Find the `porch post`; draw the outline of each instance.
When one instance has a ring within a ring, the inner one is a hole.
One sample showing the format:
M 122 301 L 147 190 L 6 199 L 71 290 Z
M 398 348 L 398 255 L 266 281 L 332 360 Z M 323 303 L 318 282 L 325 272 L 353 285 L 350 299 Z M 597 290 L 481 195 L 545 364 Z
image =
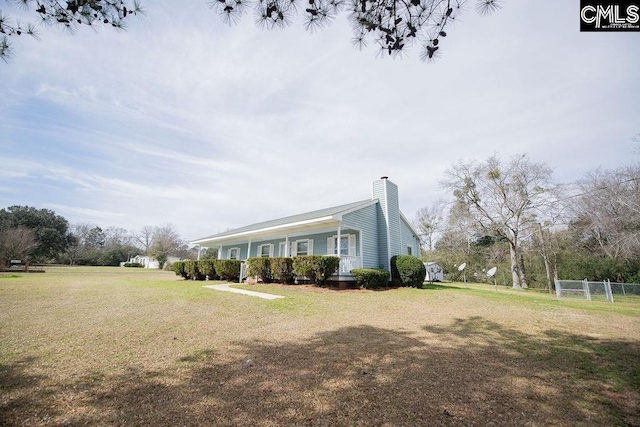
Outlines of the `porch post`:
M 222 256 L 223 245 L 219 245 L 218 258 L 219 259 L 223 259 Z
M 340 275 L 342 272 L 341 251 L 341 220 L 338 224 L 337 231 L 337 241 L 336 245 L 337 253 L 339 259 L 339 263 L 338 274 Z
M 284 246 L 285 252 L 284 257 L 288 257 L 290 252 L 289 249 L 289 242 L 288 235 L 289 234 L 285 235 L 285 248 Z
M 363 242 L 363 231 L 359 230 L 358 234 L 357 232 L 357 237 L 359 241 L 360 264 L 360 268 L 364 268 L 364 261 Z
M 248 260 L 250 256 L 249 257 L 250 253 L 252 240 L 250 239 L 249 238 L 248 245 L 247 257 L 246 259 Z

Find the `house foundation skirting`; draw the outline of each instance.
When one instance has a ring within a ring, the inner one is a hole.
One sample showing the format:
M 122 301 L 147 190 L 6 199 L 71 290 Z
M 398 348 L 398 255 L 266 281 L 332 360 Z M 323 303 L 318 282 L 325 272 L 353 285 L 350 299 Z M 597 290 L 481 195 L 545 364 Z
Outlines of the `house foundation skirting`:
M 338 288 L 343 289 L 355 287 L 356 283 L 355 277 L 351 275 L 334 275 L 329 278 L 327 282 L 329 286 Z
M 352 275 L 342 275 L 333 275 L 327 280 L 327 284 L 331 287 L 337 287 L 342 289 L 352 287 L 356 284 L 356 278 Z M 251 284 L 262 283 L 258 281 L 256 277 L 248 277 L 242 280 L 244 283 Z M 310 284 L 309 280 L 304 278 L 297 278 L 295 284 Z

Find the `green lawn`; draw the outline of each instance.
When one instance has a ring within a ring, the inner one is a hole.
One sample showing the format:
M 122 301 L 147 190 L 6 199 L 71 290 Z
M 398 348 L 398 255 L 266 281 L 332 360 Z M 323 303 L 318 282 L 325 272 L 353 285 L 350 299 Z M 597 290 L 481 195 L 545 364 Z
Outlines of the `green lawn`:
M 520 291 L 480 284 L 425 285 L 425 289 L 394 289 L 381 291 L 331 290 L 307 286 L 245 285 L 241 288 L 283 295 L 287 298 L 271 301 L 203 288 L 204 282 L 185 281 L 168 272 L 118 268 L 48 268 L 46 273 L 0 275 L 0 425 L 318 425 L 630 425 L 640 425 L 640 299 L 616 297 L 616 303 L 561 300 L 540 291 Z

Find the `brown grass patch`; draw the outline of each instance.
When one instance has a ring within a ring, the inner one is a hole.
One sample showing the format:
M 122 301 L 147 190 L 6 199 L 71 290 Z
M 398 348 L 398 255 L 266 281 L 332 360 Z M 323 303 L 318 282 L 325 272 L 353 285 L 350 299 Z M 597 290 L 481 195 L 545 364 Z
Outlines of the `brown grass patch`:
M 494 294 L 492 290 L 464 289 L 455 286 L 426 289 L 397 289 L 380 292 L 350 290 L 339 292 L 307 286 L 257 285 L 248 288 L 287 296 L 282 300 L 269 301 L 202 288 L 203 282 L 184 282 L 170 273 L 116 269 L 60 269 L 41 275 L 0 280 L 0 425 L 310 425 L 314 426 L 343 425 L 640 425 L 640 313 L 631 306 L 622 314 L 606 303 L 563 303 L 544 295 Z

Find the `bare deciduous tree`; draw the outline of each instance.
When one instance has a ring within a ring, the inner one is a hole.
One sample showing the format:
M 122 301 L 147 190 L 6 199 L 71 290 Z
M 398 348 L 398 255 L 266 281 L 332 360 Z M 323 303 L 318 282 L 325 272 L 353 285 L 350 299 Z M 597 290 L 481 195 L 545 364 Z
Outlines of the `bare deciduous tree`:
M 25 259 L 37 245 L 37 241 L 33 230 L 23 227 L 17 227 L 0 231 L 0 260 L 17 259 Z
M 416 217 L 416 224 L 427 251 L 432 251 L 434 248 L 434 244 L 438 234 L 441 230 L 444 219 L 444 201 L 439 201 L 431 205 L 423 207 L 418 210 Z
M 175 255 L 185 243 L 181 238 L 173 224 L 166 224 L 154 228 L 151 245 L 149 249 L 149 255 L 153 256 L 159 263 L 162 269 L 169 256 Z
M 568 199 L 571 212 L 575 220 L 572 225 L 582 231 L 583 242 L 593 250 L 594 246 L 608 258 L 633 257 L 640 253 L 640 164 L 609 171 L 597 170 L 588 174 L 586 178 L 578 182 L 579 196 Z
M 509 244 L 512 282 L 514 288 L 528 287 L 519 262 L 521 234 L 536 223 L 538 217 L 551 202 L 549 191 L 551 187 L 551 169 L 545 164 L 531 162 L 525 154 L 512 157 L 508 162 L 504 162 L 495 154 L 482 163 L 474 161 L 460 161 L 447 169 L 441 185 L 452 192 L 456 199 L 457 209 L 468 214 L 478 232 L 505 239 Z
M 80 223 L 72 226 L 70 233 L 72 237 L 66 250 L 66 254 L 69 259 L 70 264 L 74 265 L 81 260 L 86 263 L 95 263 L 99 256 L 101 250 L 104 246 L 106 242 L 106 234 L 100 227 L 94 224 L 86 223 Z
M 132 236 L 129 231 L 123 228 L 115 227 L 111 226 L 104 229 L 105 237 L 105 244 L 132 244 Z
M 147 255 L 152 244 L 155 230 L 154 226 L 145 226 L 137 233 L 135 233 L 133 237 L 138 247 L 142 250 L 145 255 Z

